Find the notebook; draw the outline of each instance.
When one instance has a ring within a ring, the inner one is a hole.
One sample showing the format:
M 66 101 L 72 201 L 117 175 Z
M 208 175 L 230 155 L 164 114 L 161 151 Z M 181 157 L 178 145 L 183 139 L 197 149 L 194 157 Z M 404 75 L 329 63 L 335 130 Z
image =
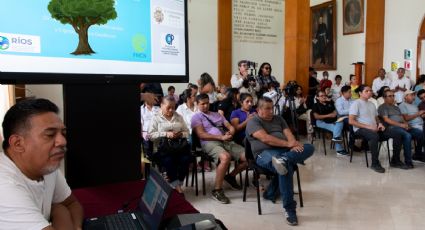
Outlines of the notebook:
M 106 216 L 87 219 L 84 224 L 83 229 L 88 230 L 114 230 L 131 229 L 138 230 L 142 229 L 145 230 L 158 229 L 163 215 L 171 194 L 172 189 L 168 183 L 164 179 L 157 170 L 151 169 L 138 206 L 138 211 L 118 213 Z

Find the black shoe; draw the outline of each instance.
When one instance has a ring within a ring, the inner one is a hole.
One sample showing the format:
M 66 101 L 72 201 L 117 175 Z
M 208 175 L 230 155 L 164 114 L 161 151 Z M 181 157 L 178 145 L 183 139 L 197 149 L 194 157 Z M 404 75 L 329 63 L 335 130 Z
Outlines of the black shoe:
M 372 164 L 370 168 L 376 172 L 380 173 L 384 173 L 385 171 L 385 170 L 379 163 L 377 164 Z
M 408 169 L 413 169 L 414 167 L 414 165 L 410 162 L 405 164 L 407 170 Z
M 241 186 L 236 182 L 236 178 L 235 177 L 228 174 L 228 175 L 225 176 L 224 179 L 232 188 L 232 189 L 237 190 L 242 190 L 242 186 Z
M 390 164 L 391 167 L 403 169 L 408 169 L 408 166 L 407 166 L 403 163 L 400 161 L 391 161 Z
M 297 216 L 295 212 L 291 212 L 291 213 L 286 212 L 285 214 L 286 218 L 286 223 L 287 221 L 288 225 L 294 226 L 298 225 L 298 221 Z
M 417 154 L 413 154 L 412 159 L 414 161 L 425 162 L 424 156 L 422 155 Z

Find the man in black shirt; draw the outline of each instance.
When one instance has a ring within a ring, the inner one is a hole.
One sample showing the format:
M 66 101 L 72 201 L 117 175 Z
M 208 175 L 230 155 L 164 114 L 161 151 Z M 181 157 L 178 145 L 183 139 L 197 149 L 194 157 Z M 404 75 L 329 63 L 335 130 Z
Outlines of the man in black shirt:
M 327 96 L 324 91 L 319 91 L 316 98 L 318 102 L 314 104 L 312 109 L 313 115 L 316 120 L 317 127 L 325 129 L 331 131 L 333 135 L 332 141 L 336 142 L 335 147 L 338 156 L 343 156 L 348 154 L 344 148 L 341 144 L 342 140 L 341 136 L 344 125 L 344 122 L 337 122 L 337 112 L 333 103 L 327 100 Z
M 317 79 L 317 74 L 314 69 L 315 68 L 310 67 L 309 70 L 309 86 L 307 102 L 307 107 L 310 108 L 313 106 L 314 102 L 314 98 L 318 89 L 319 85 L 319 81 Z

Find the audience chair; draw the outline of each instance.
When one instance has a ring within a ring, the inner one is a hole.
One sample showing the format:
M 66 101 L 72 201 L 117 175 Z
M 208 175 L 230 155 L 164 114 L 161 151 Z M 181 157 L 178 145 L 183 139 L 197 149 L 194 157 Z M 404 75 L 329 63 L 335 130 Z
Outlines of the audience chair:
M 380 152 L 381 148 L 383 142 L 386 142 L 387 148 L 388 158 L 389 164 L 391 160 L 389 144 L 389 138 L 381 137 L 380 135 L 380 138 L 378 148 L 378 152 Z M 366 140 L 361 136 L 354 134 L 355 135 L 351 138 L 354 138 L 354 140 L 360 139 L 364 142 L 367 143 L 367 140 Z M 364 149 L 364 151 L 366 162 L 366 166 L 369 167 L 369 163 L 367 153 L 367 149 Z M 352 161 L 353 153 L 354 151 L 352 150 L 353 146 L 350 146 L 349 150 L 350 158 L 350 164 Z
M 194 160 L 192 172 L 192 187 L 194 183 L 195 180 L 196 188 L 196 196 L 198 196 L 198 187 L 197 168 L 197 164 L 200 163 L 201 167 L 202 179 L 202 185 L 203 195 L 206 195 L 205 174 L 204 162 L 207 161 L 212 162 L 213 158 L 204 153 L 201 146 L 200 140 L 198 136 L 195 131 L 193 131 L 191 136 L 192 140 L 191 147 L 192 155 L 194 156 Z M 199 162 L 197 160 L 198 156 L 200 158 Z
M 246 197 L 247 189 L 249 182 L 249 178 L 248 174 L 249 170 L 253 170 L 254 181 L 256 181 L 257 202 L 258 208 L 258 215 L 262 215 L 261 202 L 259 180 L 259 176 L 261 175 L 270 176 L 276 176 L 277 174 L 269 170 L 259 166 L 256 164 L 253 153 L 252 152 L 250 143 L 247 139 L 245 142 L 245 155 L 248 162 L 248 167 L 245 172 L 246 172 L 245 179 L 243 194 L 243 202 L 246 202 Z M 298 195 L 299 193 L 300 206 L 303 207 L 303 201 L 299 170 L 298 165 L 294 165 L 294 169 L 297 175 Z
M 325 155 L 327 155 L 326 144 L 326 133 L 333 135 L 333 134 L 334 133 L 329 130 L 322 128 L 318 127 L 316 124 L 316 120 L 314 117 L 313 113 L 311 113 L 310 116 L 311 120 L 311 124 L 314 130 L 313 135 L 311 140 L 311 144 L 313 144 L 314 140 L 317 138 L 321 138 L 323 142 L 324 152 Z M 347 132 L 345 128 L 345 126 L 342 133 L 342 135 L 344 148 L 347 149 L 348 145 L 348 141 Z M 330 147 L 333 148 L 335 147 L 335 143 L 331 140 L 331 144 Z

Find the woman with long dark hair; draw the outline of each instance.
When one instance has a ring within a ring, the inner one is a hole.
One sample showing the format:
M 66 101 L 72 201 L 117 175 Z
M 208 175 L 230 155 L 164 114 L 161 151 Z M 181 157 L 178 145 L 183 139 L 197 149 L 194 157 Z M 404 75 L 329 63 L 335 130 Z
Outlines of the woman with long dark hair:
M 219 113 L 226 118 L 226 120 L 230 121 L 230 116 L 232 112 L 238 108 L 239 108 L 239 90 L 235 88 L 230 88 L 227 90 L 226 97 L 223 101 L 222 101 L 218 103 L 218 113 Z
M 234 141 L 238 144 L 244 146 L 245 130 L 247 123 L 255 114 L 255 109 L 253 109 L 253 98 L 250 94 L 246 93 L 242 93 L 239 97 L 239 101 L 242 107 L 236 110 L 232 111 L 230 118 L 230 121 L 233 127 L 235 128 L 236 132 L 234 136 Z
M 280 84 L 276 79 L 275 77 L 271 75 L 272 73 L 272 68 L 270 64 L 271 63 L 265 62 L 261 64 L 259 70 L 258 75 L 256 78 L 257 85 L 258 83 L 260 87 L 259 95 L 259 99 L 264 93 L 268 92 L 268 86 L 272 83 L 277 84 L 275 85 L 280 85 Z

